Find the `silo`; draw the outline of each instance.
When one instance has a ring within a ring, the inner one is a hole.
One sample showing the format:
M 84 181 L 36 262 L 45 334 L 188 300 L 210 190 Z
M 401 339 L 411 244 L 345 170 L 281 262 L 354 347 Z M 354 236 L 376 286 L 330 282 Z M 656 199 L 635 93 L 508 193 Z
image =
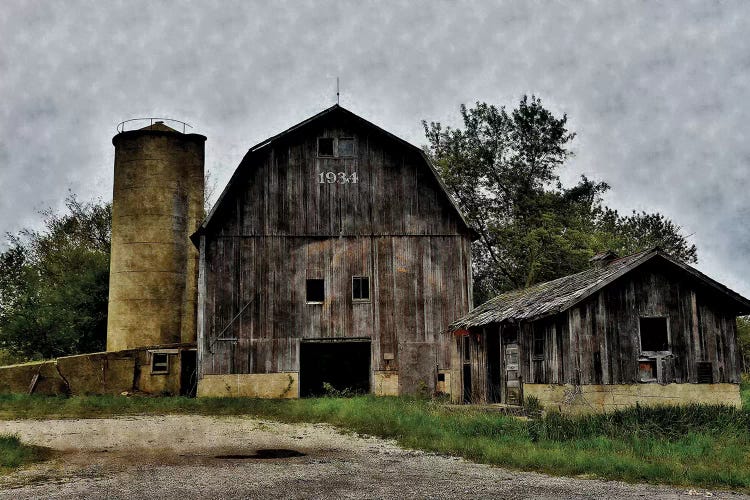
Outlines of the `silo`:
M 112 140 L 115 150 L 112 216 L 112 238 L 107 340 L 107 351 L 182 342 L 196 342 L 197 266 L 198 254 L 188 237 L 198 228 L 203 215 L 205 135 L 180 132 L 158 121 L 144 128 L 118 133 Z

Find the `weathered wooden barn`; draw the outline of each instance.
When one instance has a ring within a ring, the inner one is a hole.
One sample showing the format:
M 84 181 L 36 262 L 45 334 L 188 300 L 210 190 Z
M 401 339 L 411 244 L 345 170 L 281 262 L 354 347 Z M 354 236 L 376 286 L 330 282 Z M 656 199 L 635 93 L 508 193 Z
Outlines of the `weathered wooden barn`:
M 535 396 L 544 406 L 569 411 L 600 411 L 634 404 L 707 402 L 739 405 L 740 359 L 736 336 L 736 316 L 750 312 L 750 301 L 657 248 L 622 258 L 616 258 L 613 254 L 600 255 L 592 268 L 583 272 L 495 297 L 452 324 L 450 329 L 460 341 L 462 399 L 467 402 L 521 404 L 525 396 Z
M 198 310 L 199 396 L 241 395 L 265 397 L 295 397 L 320 394 L 329 383 L 334 389 L 387 394 L 459 392 L 459 379 L 451 376 L 455 340 L 445 332 L 449 324 L 469 311 L 471 304 L 471 242 L 473 234 L 422 151 L 343 108 L 336 105 L 249 149 L 206 221 L 192 237 L 199 249 Z

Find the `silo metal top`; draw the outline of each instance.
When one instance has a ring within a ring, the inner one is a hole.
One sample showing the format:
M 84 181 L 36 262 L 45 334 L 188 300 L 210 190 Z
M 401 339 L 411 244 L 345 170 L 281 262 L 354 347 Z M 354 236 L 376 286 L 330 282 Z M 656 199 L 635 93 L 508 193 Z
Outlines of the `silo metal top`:
M 187 128 L 194 128 L 189 124 L 183 121 L 169 118 L 159 117 L 145 117 L 143 118 L 134 118 L 120 122 L 117 126 L 117 134 L 113 137 L 112 142 L 116 145 L 115 140 L 124 136 L 128 136 L 144 134 L 149 135 L 170 134 L 178 134 L 187 138 L 206 141 L 206 137 L 202 135 L 193 133 L 188 133 Z M 165 122 L 169 122 L 172 126 L 167 125 Z M 125 130 L 131 127 L 135 127 L 129 130 Z

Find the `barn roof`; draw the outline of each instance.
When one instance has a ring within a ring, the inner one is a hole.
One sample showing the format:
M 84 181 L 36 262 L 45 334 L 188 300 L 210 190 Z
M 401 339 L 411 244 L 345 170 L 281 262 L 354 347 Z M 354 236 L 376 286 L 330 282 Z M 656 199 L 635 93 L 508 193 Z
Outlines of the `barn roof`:
M 212 218 L 230 192 L 241 173 L 243 167 L 254 155 L 285 136 L 327 116 L 338 113 L 354 119 L 365 126 L 375 130 L 416 153 L 424 162 L 438 183 L 450 206 L 473 239 L 478 237 L 460 210 L 434 166 L 423 150 L 368 121 L 352 112 L 336 104 L 280 133 L 261 142 L 250 148 L 210 212 L 197 231 L 196 235 L 205 230 L 211 223 Z
M 639 253 L 613 260 L 608 264 L 554 280 L 537 284 L 527 288 L 507 292 L 487 301 L 450 325 L 448 330 L 453 331 L 507 321 L 511 322 L 530 321 L 564 311 L 582 301 L 630 271 L 655 258 L 664 259 L 669 265 L 674 266 L 724 295 L 735 305 L 739 314 L 750 312 L 750 301 L 688 265 L 670 256 L 658 248 L 653 248 Z

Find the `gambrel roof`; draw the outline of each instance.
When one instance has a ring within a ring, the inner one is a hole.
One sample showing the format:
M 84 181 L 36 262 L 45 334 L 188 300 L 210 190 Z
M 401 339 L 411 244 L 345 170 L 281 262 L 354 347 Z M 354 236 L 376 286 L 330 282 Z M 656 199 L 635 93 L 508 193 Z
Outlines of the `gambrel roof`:
M 269 146 L 292 133 L 323 118 L 338 114 L 351 118 L 365 127 L 370 128 L 416 153 L 423 161 L 438 184 L 441 192 L 445 195 L 445 200 L 473 239 L 477 238 L 476 232 L 472 229 L 453 198 L 449 193 L 447 188 L 434 166 L 423 150 L 394 135 L 348 110 L 336 104 L 280 133 L 269 138 L 251 147 L 235 171 L 227 185 L 194 236 L 204 232 L 211 224 L 213 218 L 222 205 L 240 176 L 245 166 L 250 164 L 251 160 L 260 152 Z
M 530 321 L 562 312 L 574 306 L 632 270 L 654 259 L 663 259 L 666 265 L 674 267 L 690 275 L 698 281 L 724 295 L 740 315 L 750 312 L 750 300 L 740 295 L 688 265 L 672 257 L 658 248 L 654 248 L 639 253 L 613 260 L 608 264 L 554 280 L 537 284 L 527 288 L 507 292 L 487 301 L 450 325 L 449 330 L 453 331 L 496 323 L 507 322 Z

